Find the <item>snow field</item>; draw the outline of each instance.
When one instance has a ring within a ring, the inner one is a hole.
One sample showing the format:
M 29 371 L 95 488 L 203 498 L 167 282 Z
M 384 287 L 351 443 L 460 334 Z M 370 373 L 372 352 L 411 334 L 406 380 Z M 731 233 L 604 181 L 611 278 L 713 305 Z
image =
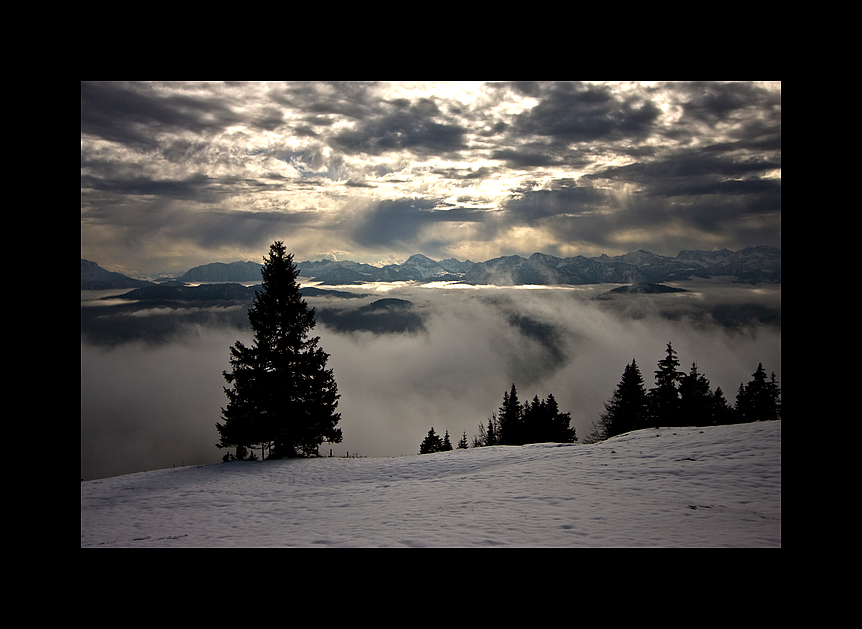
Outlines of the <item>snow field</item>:
M 232 463 L 152 471 L 81 483 L 81 547 L 781 547 L 781 421 L 751 424 L 702 428 L 667 428 L 638 431 L 595 444 L 545 444 L 483 448 L 392 458 L 329 458 Z

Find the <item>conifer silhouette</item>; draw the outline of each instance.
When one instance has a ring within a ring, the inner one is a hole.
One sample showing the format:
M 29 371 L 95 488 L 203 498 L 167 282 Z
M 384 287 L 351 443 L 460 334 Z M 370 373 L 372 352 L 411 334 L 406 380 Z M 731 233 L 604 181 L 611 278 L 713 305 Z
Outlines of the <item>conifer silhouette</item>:
M 678 385 L 684 374 L 678 370 L 679 361 L 670 341 L 666 348 L 666 356 L 657 363 L 658 368 L 655 372 L 656 387 L 649 391 L 650 422 L 655 428 L 660 425 L 671 426 L 677 426 L 680 420 L 679 415 L 679 394 Z
M 603 439 L 646 427 L 647 421 L 647 395 L 644 385 L 643 379 L 635 359 L 625 367 L 621 380 L 613 394 L 611 400 L 605 403 L 605 412 L 600 415 L 593 439 Z
M 258 448 L 269 448 L 273 458 L 316 455 L 322 442 L 339 443 L 342 438 L 342 430 L 336 427 L 341 415 L 335 411 L 339 397 L 332 370 L 325 368 L 328 356 L 318 345 L 319 337 L 308 338 L 308 333 L 315 325 L 315 312 L 303 299 L 296 281 L 299 271 L 281 241 L 274 242 L 262 268 L 262 290 L 257 292 L 248 316 L 255 335 L 252 345 L 248 346 L 239 341 L 230 349 L 231 372 L 224 371 L 224 378 L 232 388 L 224 388 L 229 403 L 222 410 L 223 423 L 216 424 L 221 439 L 216 447 Z
M 780 389 L 774 371 L 768 380 L 761 362 L 752 376 L 752 380 L 744 387 L 741 383 L 736 400 L 735 410 L 739 422 L 746 422 L 776 420 L 781 419 Z
M 432 426 L 427 435 L 420 445 L 420 454 L 436 453 L 442 451 L 443 443 L 439 435 L 438 436 Z M 451 451 L 451 444 L 449 448 Z

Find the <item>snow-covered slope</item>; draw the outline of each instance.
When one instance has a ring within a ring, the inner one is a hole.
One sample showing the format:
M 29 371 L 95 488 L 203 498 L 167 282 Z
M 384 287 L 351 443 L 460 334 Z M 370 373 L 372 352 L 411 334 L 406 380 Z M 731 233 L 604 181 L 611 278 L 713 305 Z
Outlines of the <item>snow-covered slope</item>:
M 395 458 L 344 459 L 330 458 L 263 462 L 238 462 L 146 472 L 81 483 L 81 547 L 600 547 L 781 547 L 781 425 L 780 421 L 720 427 L 647 429 L 591 445 L 540 445 L 481 448 Z

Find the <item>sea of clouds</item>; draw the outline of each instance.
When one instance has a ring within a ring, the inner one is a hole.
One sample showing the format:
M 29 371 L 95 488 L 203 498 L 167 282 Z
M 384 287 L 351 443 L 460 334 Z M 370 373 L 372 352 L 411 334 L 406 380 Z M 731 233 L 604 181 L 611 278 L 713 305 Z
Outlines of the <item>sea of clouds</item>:
M 569 412 L 580 439 L 585 438 L 631 359 L 636 359 L 648 388 L 654 385 L 653 372 L 671 341 L 685 373 L 693 363 L 732 404 L 740 383 L 748 381 L 760 362 L 781 381 L 780 285 L 744 285 L 713 281 L 678 283 L 687 293 L 607 297 L 612 286 L 534 287 L 472 287 L 455 285 L 379 284 L 336 288 L 364 295 L 357 299 L 317 297 L 306 300 L 320 313 L 314 333 L 327 353 L 339 388 L 343 443 L 322 446 L 321 454 L 370 457 L 414 455 L 430 427 L 457 442 L 465 432 L 469 442 L 500 404 L 514 382 L 522 401 L 554 394 L 563 412 Z M 82 479 L 175 466 L 220 462 L 215 425 L 226 401 L 222 372 L 228 368 L 229 347 L 239 340 L 249 344 L 252 337 L 242 308 L 110 310 L 111 306 L 86 306 L 107 314 L 82 318 Z M 401 300 L 374 305 L 379 299 Z

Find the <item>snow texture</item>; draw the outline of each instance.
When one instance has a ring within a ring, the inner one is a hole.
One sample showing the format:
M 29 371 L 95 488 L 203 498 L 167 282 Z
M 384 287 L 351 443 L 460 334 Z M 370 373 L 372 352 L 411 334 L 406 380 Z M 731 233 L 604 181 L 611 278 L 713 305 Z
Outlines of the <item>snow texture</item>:
M 542 444 L 517 447 L 499 446 L 393 458 L 326 458 L 257 462 L 237 462 L 145 472 L 81 483 L 81 547 L 98 547 L 781 547 L 781 421 L 750 424 L 701 428 L 663 428 L 638 431 L 594 444 Z

